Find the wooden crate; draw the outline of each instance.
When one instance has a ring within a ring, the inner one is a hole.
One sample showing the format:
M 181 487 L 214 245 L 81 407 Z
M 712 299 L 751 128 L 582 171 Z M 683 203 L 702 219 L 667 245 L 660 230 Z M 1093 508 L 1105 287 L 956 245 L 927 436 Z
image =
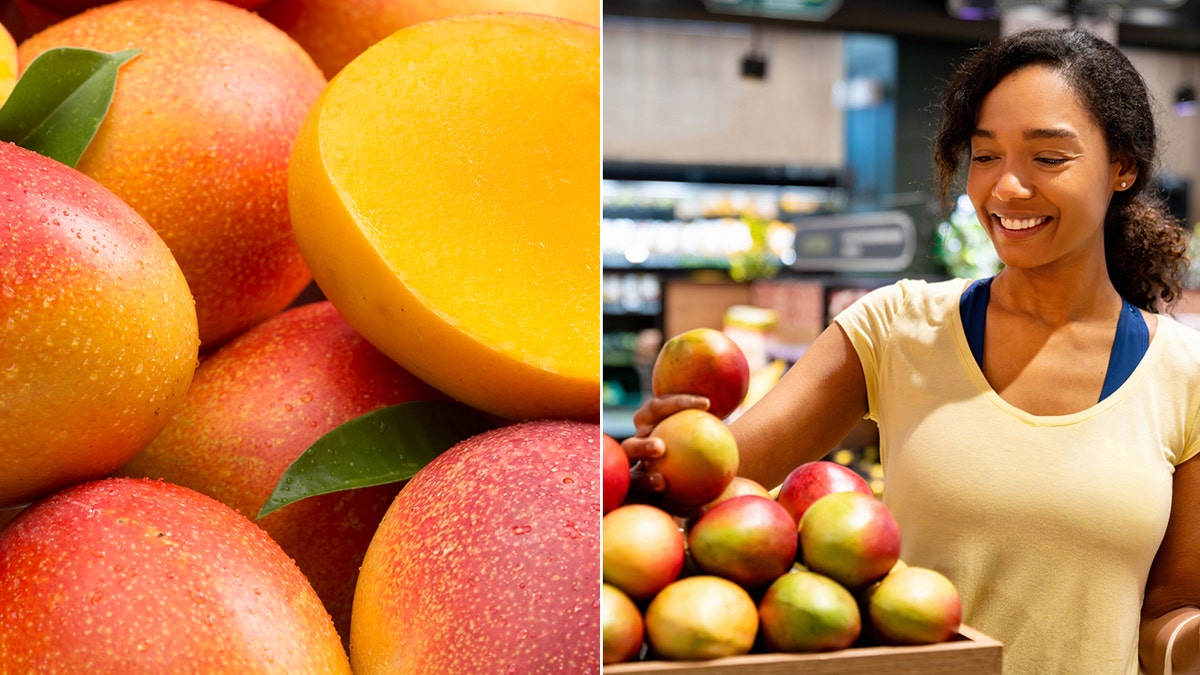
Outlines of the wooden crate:
M 999 675 L 1001 671 L 1002 643 L 963 625 L 957 638 L 939 644 L 902 647 L 860 647 L 830 652 L 799 654 L 755 654 L 702 661 L 646 661 L 607 665 L 601 670 L 611 675 L 791 675 Z

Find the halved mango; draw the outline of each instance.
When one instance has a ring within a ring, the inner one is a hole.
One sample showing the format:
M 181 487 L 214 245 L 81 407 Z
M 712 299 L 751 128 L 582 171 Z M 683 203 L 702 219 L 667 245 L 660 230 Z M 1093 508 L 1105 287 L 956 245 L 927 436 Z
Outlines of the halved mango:
M 459 16 L 421 23 L 399 30 L 353 60 L 332 80 L 314 105 L 294 145 L 289 172 L 289 203 L 298 244 L 325 296 L 366 339 L 418 377 L 466 404 L 509 419 L 553 418 L 598 419 L 600 403 L 600 286 L 599 282 L 600 84 L 599 30 L 591 25 L 534 14 L 490 13 Z
M 12 35 L 4 26 L 0 24 L 0 106 L 6 100 L 15 85 L 18 75 L 18 69 L 17 46 Z

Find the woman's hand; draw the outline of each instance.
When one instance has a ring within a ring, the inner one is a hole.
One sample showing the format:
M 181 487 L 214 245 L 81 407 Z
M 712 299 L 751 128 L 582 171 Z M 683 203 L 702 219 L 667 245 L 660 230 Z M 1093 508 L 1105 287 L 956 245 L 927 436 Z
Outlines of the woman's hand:
M 666 448 L 660 439 L 651 437 L 652 432 L 659 422 L 673 414 L 682 410 L 693 408 L 703 410 L 708 410 L 709 401 L 706 397 L 687 394 L 677 394 L 661 397 L 653 397 L 645 401 L 634 414 L 635 435 L 622 441 L 622 446 L 633 465 L 631 472 L 631 487 L 646 492 L 662 492 L 665 488 L 665 481 L 661 474 L 645 471 L 644 461 L 661 458 L 666 453 Z

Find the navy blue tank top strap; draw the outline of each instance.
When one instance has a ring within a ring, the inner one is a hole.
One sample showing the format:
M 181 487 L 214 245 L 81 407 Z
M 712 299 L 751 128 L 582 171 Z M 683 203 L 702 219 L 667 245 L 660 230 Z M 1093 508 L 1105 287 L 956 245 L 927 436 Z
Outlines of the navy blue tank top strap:
M 1123 308 L 1118 320 L 1107 371 L 1100 398 L 1102 400 L 1118 389 L 1134 371 L 1149 347 L 1149 330 L 1141 312 L 1128 301 L 1123 299 Z M 981 370 L 983 366 L 983 350 L 987 307 L 990 296 L 990 285 L 993 278 L 989 277 L 972 282 L 960 299 L 959 311 L 968 343 L 974 357 Z
M 973 281 L 960 299 L 959 309 L 968 344 L 977 363 L 982 370 L 987 308 L 990 296 L 991 276 Z
M 1118 322 L 1105 380 L 1102 391 L 1101 400 L 1121 386 L 1128 378 L 1140 362 L 1149 347 L 1149 330 L 1144 318 L 1139 310 L 1126 300 L 1122 300 L 1124 304 Z

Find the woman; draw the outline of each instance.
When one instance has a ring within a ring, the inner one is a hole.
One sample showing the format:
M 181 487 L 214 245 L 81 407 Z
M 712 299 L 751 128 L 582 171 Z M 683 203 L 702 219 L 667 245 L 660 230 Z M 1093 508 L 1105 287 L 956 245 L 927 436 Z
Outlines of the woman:
M 731 425 L 742 454 L 742 474 L 776 486 L 793 466 L 826 455 L 864 415 L 878 422 L 887 503 L 901 524 L 904 561 L 942 571 L 956 583 L 963 597 L 966 623 L 1004 642 L 1005 673 L 1129 673 L 1160 672 L 1170 642 L 1174 672 L 1200 668 L 1200 464 L 1190 458 L 1200 450 L 1200 334 L 1160 313 L 1179 297 L 1187 237 L 1146 190 L 1154 167 L 1156 136 L 1145 83 L 1118 49 L 1084 31 L 1038 29 L 1005 37 L 972 54 L 947 87 L 933 153 L 943 201 L 965 162 L 967 193 L 1005 268 L 983 281 L 901 282 L 877 290 L 841 314 L 770 393 Z M 623 444 L 632 458 L 648 458 L 664 451 L 646 436 L 658 420 L 683 407 L 707 405 L 703 398 L 680 396 L 650 400 L 637 414 L 638 435 Z M 661 475 L 646 483 L 661 490 Z

